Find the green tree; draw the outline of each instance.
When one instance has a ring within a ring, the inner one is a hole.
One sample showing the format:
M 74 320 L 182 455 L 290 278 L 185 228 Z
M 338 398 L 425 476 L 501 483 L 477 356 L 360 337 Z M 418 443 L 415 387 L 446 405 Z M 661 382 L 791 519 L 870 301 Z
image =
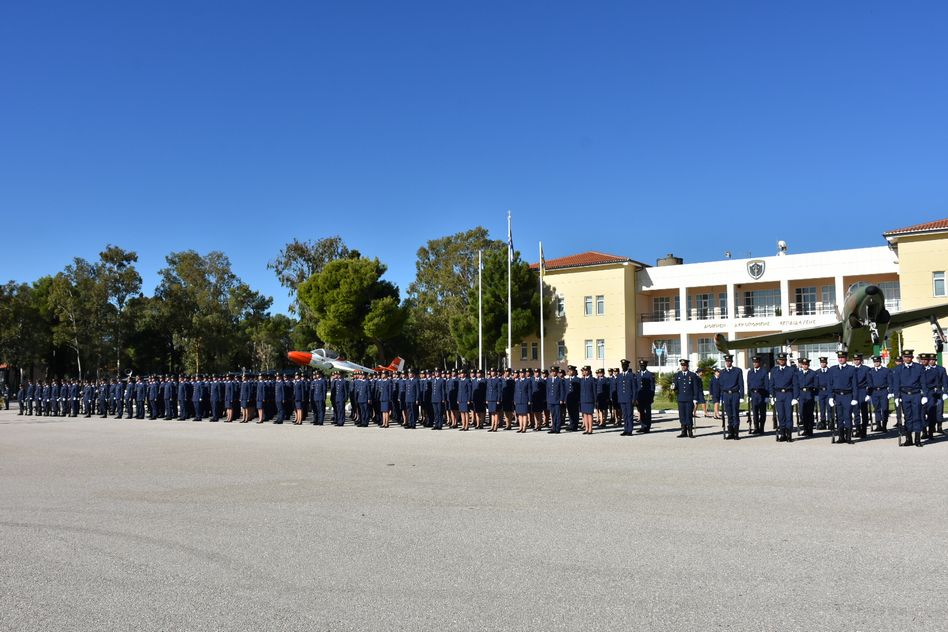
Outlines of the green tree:
M 262 370 L 268 371 L 283 367 L 285 363 L 285 352 L 291 343 L 291 335 L 295 324 L 294 320 L 282 314 L 265 317 L 251 328 L 251 339 L 253 346 L 253 358 L 255 366 Z
M 190 250 L 169 254 L 166 259 L 168 265 L 159 272 L 161 279 L 155 295 L 165 306 L 164 320 L 171 331 L 174 353 L 183 357 L 183 365 L 192 372 L 211 372 L 228 370 L 241 362 L 249 362 L 252 356 L 253 344 L 247 330 L 263 319 L 273 300 L 253 290 L 233 273 L 228 257 L 219 251 L 213 251 L 204 256 Z
M 142 279 L 134 265 L 138 258 L 137 253 L 109 244 L 99 255 L 100 259 L 97 265 L 97 280 L 105 286 L 106 299 L 113 309 L 104 311 L 107 322 L 105 332 L 115 363 L 115 374 L 121 374 L 121 366 L 126 334 L 134 324 L 129 322 L 126 316 L 126 308 L 129 298 L 141 295 Z
M 281 285 L 289 290 L 289 295 L 293 296 L 297 291 L 300 284 L 321 271 L 330 262 L 334 260 L 359 256 L 358 251 L 350 251 L 339 235 L 322 238 L 315 241 L 302 241 L 295 239 L 286 245 L 274 260 L 268 262 L 267 267 L 274 271 Z M 291 311 L 295 311 L 299 305 L 295 303 L 290 306 Z
M 74 353 L 76 370 L 81 378 L 84 374 L 84 363 L 90 373 L 101 366 L 103 345 L 109 320 L 110 306 L 107 299 L 107 290 L 99 275 L 98 267 L 81 258 L 76 258 L 64 270 L 52 278 L 48 298 L 50 306 L 59 318 L 52 328 L 54 344 L 67 346 Z
M 416 361 L 423 366 L 446 366 L 462 354 L 456 338 L 452 334 L 450 322 L 465 317 L 470 295 L 476 302 L 478 251 L 503 250 L 504 242 L 490 239 L 487 229 L 479 226 L 472 229 L 431 240 L 417 251 L 416 278 L 409 287 L 407 307 L 412 325 L 411 329 L 416 333 Z
M 485 361 L 489 364 L 506 355 L 508 321 L 507 317 L 508 259 L 507 250 L 492 250 L 485 253 L 482 277 L 483 287 L 483 338 Z M 517 344 L 529 335 L 539 335 L 539 310 L 540 300 L 538 272 L 532 268 L 515 253 L 510 272 L 511 288 L 511 303 L 512 343 Z M 467 359 L 477 358 L 478 348 L 478 302 L 476 292 L 468 299 L 465 313 L 451 321 L 451 331 L 461 355 Z M 545 290 L 544 314 L 546 318 L 553 314 L 552 292 Z
M 307 311 L 306 316 L 316 320 L 316 332 L 321 339 L 341 353 L 351 358 L 371 357 L 380 362 L 384 361 L 387 351 L 386 344 L 401 334 L 406 316 L 404 308 L 399 303 L 399 291 L 394 285 L 381 279 L 387 267 L 378 259 L 359 258 L 337 259 L 299 285 L 298 297 Z
M 38 304 L 37 294 L 29 284 L 10 281 L 0 287 L 0 361 L 20 369 L 22 380 L 24 370 L 47 357 L 52 347 L 52 337 L 49 324 Z

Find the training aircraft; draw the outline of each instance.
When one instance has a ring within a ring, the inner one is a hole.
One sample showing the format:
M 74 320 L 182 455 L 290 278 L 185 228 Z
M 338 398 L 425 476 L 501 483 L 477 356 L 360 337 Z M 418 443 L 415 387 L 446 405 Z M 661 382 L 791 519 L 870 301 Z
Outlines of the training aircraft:
M 948 304 L 903 311 L 891 315 L 886 309 L 883 292 L 877 285 L 868 285 L 852 288 L 843 305 L 842 320 L 835 324 L 738 339 L 729 341 L 722 333 L 715 337 L 716 347 L 723 353 L 736 349 L 789 346 L 795 344 L 836 343 L 839 349 L 868 356 L 873 353 L 874 347 L 886 339 L 888 332 L 896 331 L 928 321 L 931 325 L 936 351 L 941 352 L 946 339 L 937 319 L 948 316 Z
M 328 349 L 315 349 L 310 352 L 290 351 L 287 355 L 288 359 L 299 366 L 309 366 L 325 370 L 337 370 L 349 372 L 362 372 L 366 373 L 391 372 L 401 371 L 405 361 L 400 357 L 396 357 L 389 366 L 377 366 L 373 369 L 345 360 L 335 351 Z

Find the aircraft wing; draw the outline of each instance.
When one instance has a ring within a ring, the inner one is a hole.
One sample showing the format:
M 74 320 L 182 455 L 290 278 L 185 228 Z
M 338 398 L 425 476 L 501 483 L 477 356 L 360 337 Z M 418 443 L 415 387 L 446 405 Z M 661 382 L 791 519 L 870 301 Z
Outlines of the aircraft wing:
M 938 319 L 948 316 L 948 304 L 903 311 L 891 315 L 891 319 L 888 325 L 889 329 L 899 330 L 911 326 L 928 322 L 932 316 Z
M 782 332 L 732 340 L 728 340 L 723 334 L 718 334 L 715 338 L 715 345 L 722 353 L 734 349 L 745 349 L 765 347 L 782 347 L 788 344 L 832 342 L 837 342 L 842 332 L 842 323 L 836 323 L 830 325 Z
M 352 372 L 359 371 L 367 373 L 375 373 L 376 371 L 370 368 L 359 365 L 353 362 L 339 359 L 331 359 L 327 358 L 327 360 L 335 369 L 343 371 Z

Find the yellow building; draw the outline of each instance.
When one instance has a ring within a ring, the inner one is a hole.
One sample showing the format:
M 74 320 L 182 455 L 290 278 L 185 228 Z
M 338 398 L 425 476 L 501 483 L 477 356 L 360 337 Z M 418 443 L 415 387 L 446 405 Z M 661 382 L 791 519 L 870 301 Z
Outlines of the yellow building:
M 543 353 L 539 347 L 539 338 L 531 337 L 514 344 L 512 351 L 512 368 L 538 368 L 543 362 L 545 366 L 590 365 L 593 369 L 618 367 L 621 359 L 635 360 L 636 323 L 635 288 L 636 272 L 646 266 L 629 258 L 595 252 L 584 253 L 545 261 L 544 281 L 555 295 L 554 314 L 547 320 Z
M 889 231 L 883 234 L 890 247 L 897 255 L 903 309 L 914 309 L 948 303 L 948 292 L 946 276 L 948 272 L 948 218 Z M 931 325 L 925 324 L 903 330 L 903 348 L 914 349 L 916 353 L 933 351 L 934 345 Z

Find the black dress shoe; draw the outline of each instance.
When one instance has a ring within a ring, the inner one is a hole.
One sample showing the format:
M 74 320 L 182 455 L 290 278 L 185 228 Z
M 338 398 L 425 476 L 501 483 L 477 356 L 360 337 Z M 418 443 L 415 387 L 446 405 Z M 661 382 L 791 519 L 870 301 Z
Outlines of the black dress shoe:
M 623 432 L 619 435 L 622 436 L 631 436 L 632 433 L 627 432 Z

